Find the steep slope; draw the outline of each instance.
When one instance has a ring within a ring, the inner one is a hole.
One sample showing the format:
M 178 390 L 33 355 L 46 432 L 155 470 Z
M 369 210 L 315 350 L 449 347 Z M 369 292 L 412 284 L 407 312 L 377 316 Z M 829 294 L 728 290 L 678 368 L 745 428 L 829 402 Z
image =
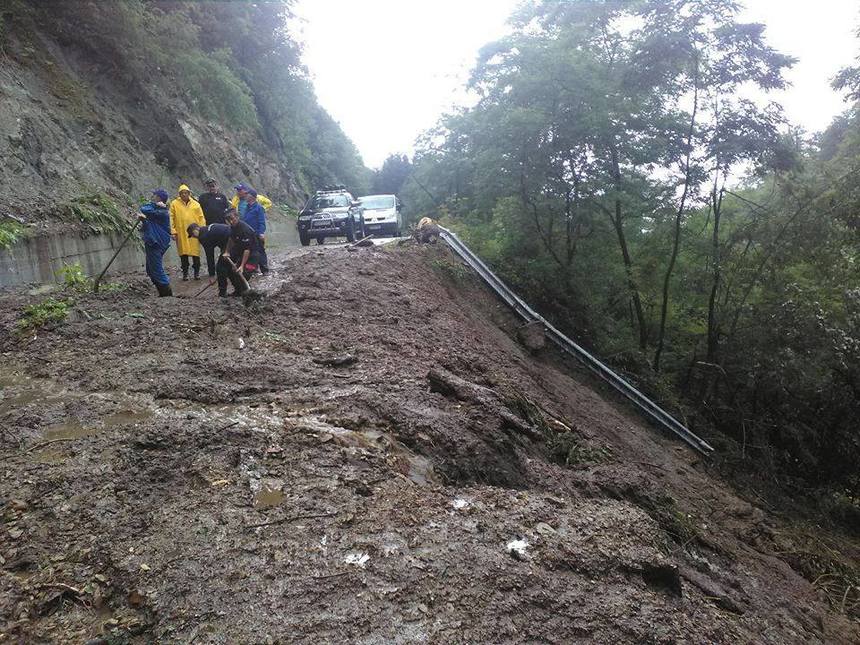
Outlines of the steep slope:
M 281 203 L 297 204 L 313 183 L 329 180 L 359 181 L 364 171 L 354 146 L 318 104 L 299 61 L 299 51 L 280 25 L 288 15 L 274 3 L 198 3 L 139 0 L 117 3 L 10 0 L 0 12 L 0 132 L 0 151 L 5 161 L 0 170 L 0 214 L 31 225 L 27 232 L 36 233 L 45 219 L 52 225 L 108 224 L 98 217 L 135 204 L 156 185 L 173 191 L 183 181 L 199 191 L 208 175 L 219 179 L 226 190 L 237 181 L 247 181 Z M 338 153 L 324 147 L 311 159 L 309 149 L 316 141 L 327 141 Z M 265 48 L 268 61 L 252 47 Z
M 785 551 L 786 522 L 735 496 L 694 454 L 650 428 L 551 352 L 531 354 L 515 341 L 516 322 L 444 248 L 387 247 L 358 250 L 331 248 L 282 256 L 275 274 L 262 283 L 269 297 L 247 308 L 234 299 L 154 299 L 135 280 L 124 292 L 77 296 L 68 322 L 26 333 L 14 331 L 19 311 L 38 297 L 10 292 L 1 299 L 2 355 L 17 371 L 6 370 L 0 413 L 5 470 L 0 493 L 7 500 L 0 537 L 0 632 L 10 638 L 77 642 L 102 635 L 137 642 L 620 642 L 857 642 L 857 623 L 829 608 L 818 591 L 776 554 Z M 846 557 L 856 557 L 856 546 L 843 542 Z

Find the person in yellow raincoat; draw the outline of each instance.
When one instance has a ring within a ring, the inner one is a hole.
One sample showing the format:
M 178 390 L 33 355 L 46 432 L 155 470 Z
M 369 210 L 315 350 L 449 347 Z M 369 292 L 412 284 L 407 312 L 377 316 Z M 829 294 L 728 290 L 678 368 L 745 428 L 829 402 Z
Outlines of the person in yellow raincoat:
M 189 236 L 187 231 L 190 224 L 195 223 L 201 226 L 205 225 L 205 218 L 200 204 L 192 198 L 190 189 L 184 184 L 179 187 L 179 196 L 172 201 L 170 205 L 171 234 L 176 242 L 178 252 L 180 259 L 184 282 L 188 280 L 189 264 L 189 257 L 192 261 L 195 281 L 199 279 L 200 265 L 200 245 L 198 240 Z

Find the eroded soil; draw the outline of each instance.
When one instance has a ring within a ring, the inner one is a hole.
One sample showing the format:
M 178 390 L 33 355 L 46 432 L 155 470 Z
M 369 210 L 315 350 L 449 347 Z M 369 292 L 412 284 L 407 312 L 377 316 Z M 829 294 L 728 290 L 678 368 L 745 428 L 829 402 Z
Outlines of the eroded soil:
M 78 296 L 68 322 L 22 335 L 15 328 L 22 307 L 45 296 L 10 291 L 0 297 L 3 363 L 0 427 L 2 522 L 0 526 L 0 641 L 86 642 L 426 642 L 850 643 L 860 640 L 856 619 L 842 613 L 779 556 L 784 521 L 738 497 L 689 450 L 662 435 L 548 349 L 533 355 L 515 341 L 516 322 L 442 247 L 389 246 L 364 249 L 324 248 L 283 256 L 259 287 L 268 294 L 261 302 L 217 298 L 211 289 L 198 298 L 158 299 L 139 277 L 124 291 Z M 186 297 L 202 285 L 176 285 Z

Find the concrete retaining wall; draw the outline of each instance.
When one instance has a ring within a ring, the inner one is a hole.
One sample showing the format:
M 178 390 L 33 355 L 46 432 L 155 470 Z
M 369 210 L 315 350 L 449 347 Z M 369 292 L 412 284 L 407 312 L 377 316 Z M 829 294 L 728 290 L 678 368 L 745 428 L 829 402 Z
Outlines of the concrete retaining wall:
M 59 273 L 63 266 L 79 263 L 86 274 L 95 277 L 104 267 L 124 237 L 123 235 L 98 235 L 82 238 L 72 235 L 61 236 L 57 235 L 25 239 L 9 248 L 0 250 L 0 287 L 57 282 L 63 280 Z M 270 252 L 299 244 L 295 221 L 289 217 L 273 213 L 268 218 L 267 243 Z M 110 275 L 144 270 L 144 256 L 137 234 L 120 253 L 109 271 Z M 167 268 L 180 266 L 176 250 L 173 244 L 164 258 Z

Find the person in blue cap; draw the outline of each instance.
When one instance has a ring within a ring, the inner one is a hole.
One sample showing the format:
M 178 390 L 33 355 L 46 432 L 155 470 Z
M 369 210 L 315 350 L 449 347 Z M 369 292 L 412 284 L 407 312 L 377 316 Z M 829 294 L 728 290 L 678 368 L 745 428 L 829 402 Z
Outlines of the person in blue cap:
M 159 297 L 173 296 L 169 280 L 163 265 L 163 257 L 170 245 L 171 237 L 171 229 L 170 214 L 166 203 L 169 197 L 168 191 L 162 189 L 153 190 L 151 201 L 140 207 L 139 218 L 141 222 L 146 261 L 146 272 L 158 291 Z
M 258 200 L 257 192 L 251 188 L 247 188 L 245 195 L 245 200 L 247 203 L 247 207 L 244 213 L 241 217 L 242 221 L 249 225 L 255 232 L 258 238 L 258 258 L 261 273 L 266 274 L 268 271 L 268 263 L 265 248 L 266 216 L 266 210 Z

